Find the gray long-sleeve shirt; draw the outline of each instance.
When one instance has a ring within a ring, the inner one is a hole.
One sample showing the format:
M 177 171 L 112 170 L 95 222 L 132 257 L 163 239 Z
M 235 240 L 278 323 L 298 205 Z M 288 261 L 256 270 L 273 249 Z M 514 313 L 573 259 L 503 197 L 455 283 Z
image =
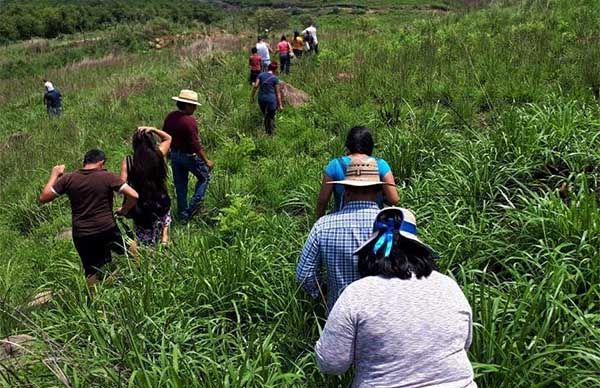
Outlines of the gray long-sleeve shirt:
M 315 347 L 318 366 L 325 373 L 342 374 L 355 362 L 356 369 L 352 387 L 407 387 L 474 388 L 473 370 L 466 353 L 472 338 L 472 310 L 461 290 L 454 280 L 435 271 L 428 278 L 406 280 L 373 276 L 361 279 L 348 286 L 336 302 L 329 316 L 322 334 Z

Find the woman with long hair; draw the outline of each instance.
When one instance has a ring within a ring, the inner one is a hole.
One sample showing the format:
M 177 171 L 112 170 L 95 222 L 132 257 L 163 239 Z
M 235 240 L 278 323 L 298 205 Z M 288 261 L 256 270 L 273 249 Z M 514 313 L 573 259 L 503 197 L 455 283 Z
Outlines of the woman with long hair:
M 399 196 L 395 186 L 395 181 L 394 176 L 388 163 L 383 159 L 373 157 L 374 141 L 369 128 L 362 126 L 357 126 L 350 129 L 347 136 L 345 144 L 346 150 L 346 155 L 331 160 L 325 168 L 322 182 L 317 202 L 316 212 L 317 218 L 325 215 L 330 198 L 333 196 L 335 202 L 333 212 L 337 212 L 343 208 L 344 189 L 343 185 L 333 185 L 328 183 L 334 181 L 340 181 L 345 179 L 346 169 L 353 160 L 363 161 L 375 159 L 379 168 L 380 180 L 387 184 L 383 186 L 383 196 L 382 201 L 390 205 L 396 205 L 399 200 Z
M 141 244 L 148 245 L 153 245 L 159 242 L 166 244 L 169 238 L 168 231 L 171 220 L 170 208 L 171 204 L 166 185 L 167 169 L 165 158 L 169 151 L 171 142 L 171 136 L 165 132 L 151 127 L 139 127 L 134 134 L 132 140 L 133 155 L 127 156 L 122 162 L 120 178 L 138 191 L 139 198 L 137 205 L 127 216 L 133 219 L 135 235 Z
M 391 207 L 381 211 L 376 218 L 372 237 L 355 252 L 358 256 L 358 268 L 361 278 L 346 287 L 330 312 L 322 334 L 315 347 L 318 366 L 324 373 L 344 374 L 353 363 L 356 369 L 352 387 L 420 387 L 475 388 L 473 370 L 467 355 L 472 339 L 472 311 L 470 305 L 457 283 L 451 278 L 436 271 L 434 260 L 438 256 L 417 237 L 416 220 L 414 214 L 408 209 Z

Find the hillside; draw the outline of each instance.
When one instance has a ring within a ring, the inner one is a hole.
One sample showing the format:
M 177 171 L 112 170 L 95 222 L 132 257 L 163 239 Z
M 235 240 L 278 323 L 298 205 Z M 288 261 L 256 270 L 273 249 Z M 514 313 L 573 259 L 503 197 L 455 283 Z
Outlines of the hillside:
M 486 7 L 435 12 L 430 8 L 399 8 L 377 13 L 325 12 L 316 18 L 322 52 L 293 65 L 292 74 L 281 78 L 312 96 L 308 105 L 287 108 L 278 116 L 276 136 L 265 136 L 247 81 L 247 51 L 256 27 L 251 15 L 231 15 L 214 26 L 180 31 L 169 23 L 166 35 L 189 33 L 188 37 L 157 51 L 145 41 L 157 31 L 138 37 L 128 25 L 45 41 L 11 43 L 0 48 L 0 313 L 0 338 L 23 333 L 35 338 L 21 357 L 0 357 L 0 383 L 6 386 L 168 386 L 172 387 L 347 386 L 351 375 L 338 378 L 321 375 L 315 365 L 313 347 L 324 321 L 323 306 L 300 291 L 293 275 L 300 251 L 314 220 L 316 198 L 325 162 L 343 153 L 346 130 L 360 123 L 372 128 L 376 141 L 376 155 L 388 160 L 396 176 L 402 205 L 416 211 L 422 238 L 440 252 L 439 271 L 456 279 L 472 305 L 475 320 L 474 341 L 469 353 L 480 387 L 591 387 L 600 385 L 600 217 L 600 154 L 598 92 L 600 85 L 600 49 L 597 44 L 600 3 L 590 0 L 500 1 Z M 53 165 L 65 162 L 69 171 L 78 168 L 85 150 L 98 146 L 107 152 L 109 170 L 117 170 L 138 124 L 161 126 L 165 115 L 174 108 L 170 98 L 186 87 L 200 91 L 203 104 L 196 113 L 202 137 L 216 164 L 206 204 L 209 213 L 185 226 L 174 226 L 171 246 L 143 252 L 140 263 L 124 257 L 116 259 L 115 274 L 90 301 L 72 241 L 59 237 L 70 224 L 70 210 L 66 199 L 41 207 L 35 200 Z M 64 95 L 64 114 L 50 121 L 41 103 L 44 77 L 51 79 Z M 54 300 L 40 307 L 27 306 L 36 294 L 52 289 Z M 227 42 L 207 50 L 206 34 Z M 292 15 L 288 32 L 298 27 L 304 15 Z

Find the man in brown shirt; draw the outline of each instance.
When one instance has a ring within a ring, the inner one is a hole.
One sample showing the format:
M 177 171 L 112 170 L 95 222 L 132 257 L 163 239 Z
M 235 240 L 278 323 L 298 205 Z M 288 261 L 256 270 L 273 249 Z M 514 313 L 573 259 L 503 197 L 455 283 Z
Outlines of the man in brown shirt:
M 200 209 L 210 178 L 210 172 L 215 164 L 208 157 L 204 148 L 198 136 L 198 130 L 196 120 L 193 115 L 199 103 L 197 93 L 190 90 L 181 90 L 179 97 L 172 97 L 177 103 L 178 110 L 169 113 L 165 119 L 162 129 L 172 137 L 170 157 L 177 200 L 177 215 L 179 220 L 186 222 Z M 194 194 L 188 204 L 187 195 L 189 172 L 197 178 Z
M 124 182 L 116 175 L 104 170 L 105 156 L 101 150 L 90 150 L 85 155 L 82 169 L 64 175 L 65 165 L 58 165 L 53 168 L 50 177 L 39 198 L 40 203 L 50 202 L 65 193 L 69 198 L 72 212 L 73 242 L 81 258 L 88 285 L 91 286 L 98 281 L 97 275 L 103 265 L 111 262 L 111 250 L 120 254 L 124 254 L 124 244 L 114 219 L 113 212 L 113 193 L 117 191 L 125 195 L 127 199 L 122 209 L 117 210 L 117 214 L 125 214 L 135 206 L 138 196 L 137 192 Z

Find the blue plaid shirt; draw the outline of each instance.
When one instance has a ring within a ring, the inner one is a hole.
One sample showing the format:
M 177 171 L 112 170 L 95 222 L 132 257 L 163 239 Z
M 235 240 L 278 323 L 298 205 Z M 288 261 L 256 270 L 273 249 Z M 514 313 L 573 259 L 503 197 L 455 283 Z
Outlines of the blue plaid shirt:
M 358 258 L 352 254 L 357 248 L 371 236 L 375 219 L 379 211 L 378 203 L 365 201 L 348 202 L 341 211 L 321 217 L 314 225 L 309 235 L 301 255 L 296 272 L 296 277 L 306 291 L 314 298 L 319 297 L 320 274 L 323 260 L 326 267 L 328 280 L 327 299 L 328 310 L 331 310 L 335 302 L 346 286 L 360 278 L 357 267 Z

